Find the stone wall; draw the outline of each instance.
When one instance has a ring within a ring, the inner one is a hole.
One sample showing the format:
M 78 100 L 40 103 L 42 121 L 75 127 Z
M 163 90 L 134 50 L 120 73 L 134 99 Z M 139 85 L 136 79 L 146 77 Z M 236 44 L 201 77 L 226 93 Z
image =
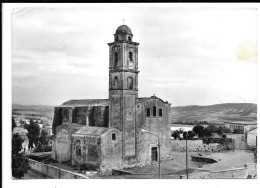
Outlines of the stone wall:
M 108 106 L 104 106 L 100 105 L 102 106 L 93 106 L 73 107 L 55 107 L 54 114 L 54 116 L 52 128 L 53 133 L 56 135 L 56 127 L 57 127 L 65 123 L 72 123 L 79 124 L 85 126 L 106 127 L 108 127 L 109 121 L 109 108 Z
M 52 147 L 52 159 L 60 161 L 66 161 L 71 160 L 71 147 L 72 137 L 71 135 L 78 130 L 82 126 L 78 124 L 72 124 L 66 123 L 57 127 L 56 128 L 56 134 L 53 140 Z
M 249 148 L 253 148 L 256 147 L 256 143 L 257 139 L 256 141 L 257 133 L 257 129 L 253 129 L 255 130 L 250 130 L 252 131 L 245 133 L 247 134 L 246 137 L 247 135 L 246 139 L 247 143 L 249 147 Z
M 95 170 L 98 170 L 100 165 L 100 156 L 101 149 L 100 142 L 100 136 L 90 135 L 83 135 L 78 136 L 74 136 L 72 146 L 72 164 L 84 165 L 86 164 L 91 165 L 97 169 Z M 76 151 L 79 150 L 80 152 Z
M 151 152 L 152 147 L 157 147 L 158 152 L 158 139 L 156 136 L 146 133 L 142 132 L 139 130 L 144 129 L 159 136 L 161 144 L 161 157 L 166 158 L 169 153 L 171 149 L 170 140 L 171 136 L 170 125 L 170 104 L 165 102 L 158 98 L 153 96 L 138 104 L 137 105 L 137 153 L 139 162 L 143 163 L 146 162 L 151 162 L 152 150 Z M 153 116 L 153 107 L 156 107 L 156 116 Z M 147 110 L 150 110 L 150 116 L 147 116 Z M 162 111 L 162 116 L 159 115 L 160 108 Z
M 34 170 L 41 173 L 50 178 L 59 179 L 87 179 L 87 177 L 83 176 L 84 175 L 78 174 L 73 172 L 58 168 L 58 167 L 53 166 L 46 164 L 30 159 L 28 159 L 29 161 L 30 169 Z
M 241 168 L 230 169 L 224 170 L 207 172 L 197 173 L 193 173 L 188 175 L 188 178 L 191 179 L 233 179 L 231 178 L 238 179 L 253 179 L 257 177 L 257 172 L 256 163 L 248 163 L 250 164 L 245 164 L 245 166 Z M 180 179 L 187 179 L 187 177 L 186 175 L 182 175 L 181 174 Z
M 101 160 L 100 158 L 101 163 L 100 170 L 102 173 L 107 173 L 105 172 L 110 171 L 113 169 L 121 168 L 123 164 L 122 157 L 122 133 L 119 131 L 115 129 L 112 129 L 101 136 Z M 113 141 L 112 137 L 112 134 L 115 134 L 115 138 Z
M 203 141 L 201 140 L 187 140 L 188 151 L 193 152 L 202 152 L 219 151 L 223 151 L 224 149 L 223 145 L 216 143 L 207 144 L 203 144 Z M 171 140 L 171 150 L 174 151 L 179 151 L 183 152 L 186 151 L 186 140 Z
M 235 149 L 241 150 L 245 150 L 248 149 L 248 146 L 246 142 L 245 135 L 243 134 L 227 134 L 227 138 L 230 138 L 234 140 L 234 145 Z
M 231 138 L 213 138 L 209 137 L 211 138 L 203 138 L 202 141 L 203 139 L 203 144 L 208 144 L 206 145 L 210 144 L 215 143 L 219 144 L 223 146 L 223 150 L 230 150 L 234 148 L 234 140 Z

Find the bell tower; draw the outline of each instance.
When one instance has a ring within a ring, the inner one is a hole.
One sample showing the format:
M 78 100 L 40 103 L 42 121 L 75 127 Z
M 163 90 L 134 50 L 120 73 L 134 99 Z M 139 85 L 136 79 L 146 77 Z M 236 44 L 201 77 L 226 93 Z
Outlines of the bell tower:
M 130 29 L 127 25 L 120 25 L 117 29 L 114 35 L 114 42 L 108 43 L 109 47 L 109 99 L 110 103 L 109 108 L 109 126 L 117 129 L 122 131 L 123 141 L 123 161 L 126 161 L 128 157 L 135 156 L 136 152 L 136 103 L 138 96 L 138 47 L 139 43 L 133 42 L 133 35 Z

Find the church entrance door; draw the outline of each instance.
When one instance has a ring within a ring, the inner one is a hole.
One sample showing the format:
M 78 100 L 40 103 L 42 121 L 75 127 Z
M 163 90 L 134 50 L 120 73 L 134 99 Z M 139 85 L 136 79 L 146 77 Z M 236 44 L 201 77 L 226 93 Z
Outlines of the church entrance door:
M 157 147 L 152 147 L 151 150 L 151 160 L 154 161 L 158 161 L 158 154 Z

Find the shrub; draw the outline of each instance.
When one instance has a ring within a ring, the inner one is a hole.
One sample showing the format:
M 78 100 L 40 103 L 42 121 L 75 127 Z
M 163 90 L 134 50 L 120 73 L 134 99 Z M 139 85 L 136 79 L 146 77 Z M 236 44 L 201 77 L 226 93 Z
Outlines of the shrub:
M 193 133 L 194 131 L 197 135 L 198 133 L 199 138 L 202 138 L 203 136 L 204 127 L 200 125 L 195 125 L 197 126 L 193 127 Z

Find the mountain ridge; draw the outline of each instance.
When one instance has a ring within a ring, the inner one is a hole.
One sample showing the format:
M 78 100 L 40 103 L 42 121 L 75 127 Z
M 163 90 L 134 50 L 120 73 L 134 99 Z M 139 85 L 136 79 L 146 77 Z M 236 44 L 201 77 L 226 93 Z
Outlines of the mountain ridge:
M 257 119 L 257 104 L 253 103 L 223 103 L 221 104 L 217 104 L 205 106 L 193 105 L 184 106 L 172 107 L 171 110 L 171 114 L 172 122 L 175 121 L 218 121 L 222 122 L 227 121 L 256 121 Z

